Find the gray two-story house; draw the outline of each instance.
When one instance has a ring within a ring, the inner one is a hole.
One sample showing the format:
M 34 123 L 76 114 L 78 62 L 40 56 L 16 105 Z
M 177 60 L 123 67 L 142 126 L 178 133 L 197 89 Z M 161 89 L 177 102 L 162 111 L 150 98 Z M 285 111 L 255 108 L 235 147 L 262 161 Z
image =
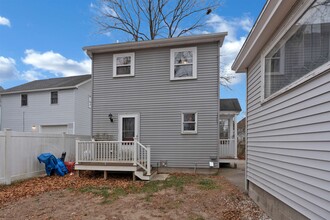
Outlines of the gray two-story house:
M 140 143 L 146 146 L 150 145 L 151 153 L 151 163 L 153 167 L 182 168 L 201 168 L 218 167 L 218 146 L 219 134 L 218 129 L 219 97 L 219 66 L 220 50 L 226 33 L 192 36 L 137 42 L 120 43 L 85 47 L 84 49 L 92 60 L 92 98 L 93 102 L 92 113 L 92 135 L 96 137 L 104 134 L 110 136 L 112 141 L 129 142 L 135 138 Z M 89 148 L 84 149 L 78 159 L 84 162 L 83 158 L 91 154 Z M 109 144 L 109 155 L 115 152 Z
M 12 129 L 13 131 L 28 132 L 55 133 L 60 133 L 90 135 L 91 131 L 91 75 L 77 76 L 37 80 L 8 89 L 0 92 L 1 98 L 1 130 L 7 129 Z

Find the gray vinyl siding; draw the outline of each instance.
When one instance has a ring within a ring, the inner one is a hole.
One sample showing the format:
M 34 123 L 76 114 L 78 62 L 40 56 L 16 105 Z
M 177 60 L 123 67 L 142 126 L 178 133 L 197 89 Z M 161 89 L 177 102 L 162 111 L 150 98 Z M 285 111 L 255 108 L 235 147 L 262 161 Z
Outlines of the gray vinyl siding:
M 218 71 L 219 47 L 217 43 L 197 45 L 197 75 L 198 79 L 170 81 L 170 48 L 162 48 L 124 52 L 135 52 L 135 77 L 113 78 L 112 69 L 113 54 L 109 53 L 101 54 L 93 54 L 93 135 L 106 133 L 112 135 L 115 140 L 118 135 L 118 114 L 127 113 L 140 113 L 140 143 L 151 146 L 151 157 L 152 165 L 156 166 L 161 160 L 167 160 L 169 167 L 193 167 L 204 168 L 208 167 L 211 155 L 218 155 L 218 102 L 219 98 Z M 198 115 L 198 134 L 181 134 L 181 111 L 196 111 Z M 109 113 L 113 114 L 114 122 L 110 123 L 108 117 Z
M 305 83 L 265 103 L 261 103 L 261 65 L 259 59 L 255 64 L 250 67 L 248 72 L 247 115 L 247 179 L 273 195 L 301 213 L 311 219 L 329 219 L 330 215 L 330 96 L 330 70 L 324 74 Z
M 91 135 L 91 108 L 88 107 L 89 102 L 88 97 L 91 96 L 92 90 L 92 85 L 91 81 L 90 81 L 79 86 L 78 89 L 75 89 L 75 116 L 74 114 L 75 120 L 75 134 L 86 135 Z
M 47 125 L 63 125 L 74 122 L 74 90 L 58 90 L 58 104 L 50 104 L 50 91 L 42 92 L 38 92 L 28 93 L 28 106 L 21 106 L 21 94 L 12 94 L 2 95 L 2 129 L 9 128 L 15 131 L 32 131 L 32 126 Z M 23 111 L 24 112 L 24 124 L 23 122 Z M 25 128 L 23 130 L 23 123 Z

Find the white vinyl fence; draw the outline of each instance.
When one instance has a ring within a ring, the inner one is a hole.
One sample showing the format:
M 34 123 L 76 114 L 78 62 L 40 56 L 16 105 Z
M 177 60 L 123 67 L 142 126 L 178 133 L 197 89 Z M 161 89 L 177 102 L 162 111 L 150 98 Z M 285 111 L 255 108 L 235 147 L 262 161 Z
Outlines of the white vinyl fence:
M 37 158 L 41 153 L 51 153 L 56 157 L 61 157 L 62 152 L 66 151 L 66 161 L 75 161 L 75 140 L 91 140 L 90 136 L 62 134 L 51 134 L 8 131 L 0 132 L 0 184 L 9 184 L 14 181 L 37 176 L 41 174 L 45 173 L 44 164 L 40 164 Z

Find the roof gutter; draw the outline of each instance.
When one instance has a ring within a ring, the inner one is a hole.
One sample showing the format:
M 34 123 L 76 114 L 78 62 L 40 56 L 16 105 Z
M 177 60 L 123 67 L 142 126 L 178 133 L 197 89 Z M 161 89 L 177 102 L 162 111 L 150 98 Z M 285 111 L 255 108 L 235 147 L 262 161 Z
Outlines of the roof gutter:
M 154 48 L 184 45 L 212 42 L 220 42 L 219 46 L 221 47 L 224 39 L 228 32 L 220 32 L 222 33 L 187 36 L 172 38 L 160 39 L 144 41 L 132 42 L 109 44 L 95 46 L 91 46 L 83 47 L 83 49 L 88 55 L 91 59 L 93 53 L 98 53 L 113 52 L 124 51 Z
M 27 90 L 15 91 L 7 92 L 3 91 L 5 92 L 0 92 L 0 95 L 14 94 L 21 93 L 36 92 L 44 91 L 57 90 L 74 89 L 78 87 L 76 86 L 70 86 L 68 87 L 61 87 L 47 88 L 41 89 Z
M 0 91 L 0 95 L 14 94 L 21 93 L 39 92 L 44 91 L 62 90 L 71 89 L 75 89 L 84 84 L 90 81 L 91 81 L 91 79 L 87 79 L 89 80 L 86 80 L 74 86 L 58 87 L 49 88 L 37 89 L 28 90 L 12 91 L 6 92 L 5 90 L 1 92 Z

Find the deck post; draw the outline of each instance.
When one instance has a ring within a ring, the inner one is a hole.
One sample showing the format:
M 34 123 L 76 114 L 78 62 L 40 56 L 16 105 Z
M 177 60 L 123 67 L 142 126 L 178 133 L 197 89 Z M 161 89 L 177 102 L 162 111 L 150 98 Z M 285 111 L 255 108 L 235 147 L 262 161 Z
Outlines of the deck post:
M 107 180 L 107 171 L 104 171 L 104 179 Z
M 76 159 L 75 164 L 79 164 L 78 161 L 78 154 L 79 156 L 78 151 L 78 147 L 79 141 L 80 140 L 76 139 L 76 147 L 75 145 L 76 151 Z
M 147 175 L 149 175 L 150 177 L 151 173 L 151 156 L 150 145 L 146 145 L 147 151 Z
M 137 143 L 137 139 L 138 138 L 134 137 L 134 146 L 133 144 L 134 148 L 134 153 L 133 157 L 134 157 L 133 165 L 136 166 L 137 164 L 137 145 L 138 147 Z

